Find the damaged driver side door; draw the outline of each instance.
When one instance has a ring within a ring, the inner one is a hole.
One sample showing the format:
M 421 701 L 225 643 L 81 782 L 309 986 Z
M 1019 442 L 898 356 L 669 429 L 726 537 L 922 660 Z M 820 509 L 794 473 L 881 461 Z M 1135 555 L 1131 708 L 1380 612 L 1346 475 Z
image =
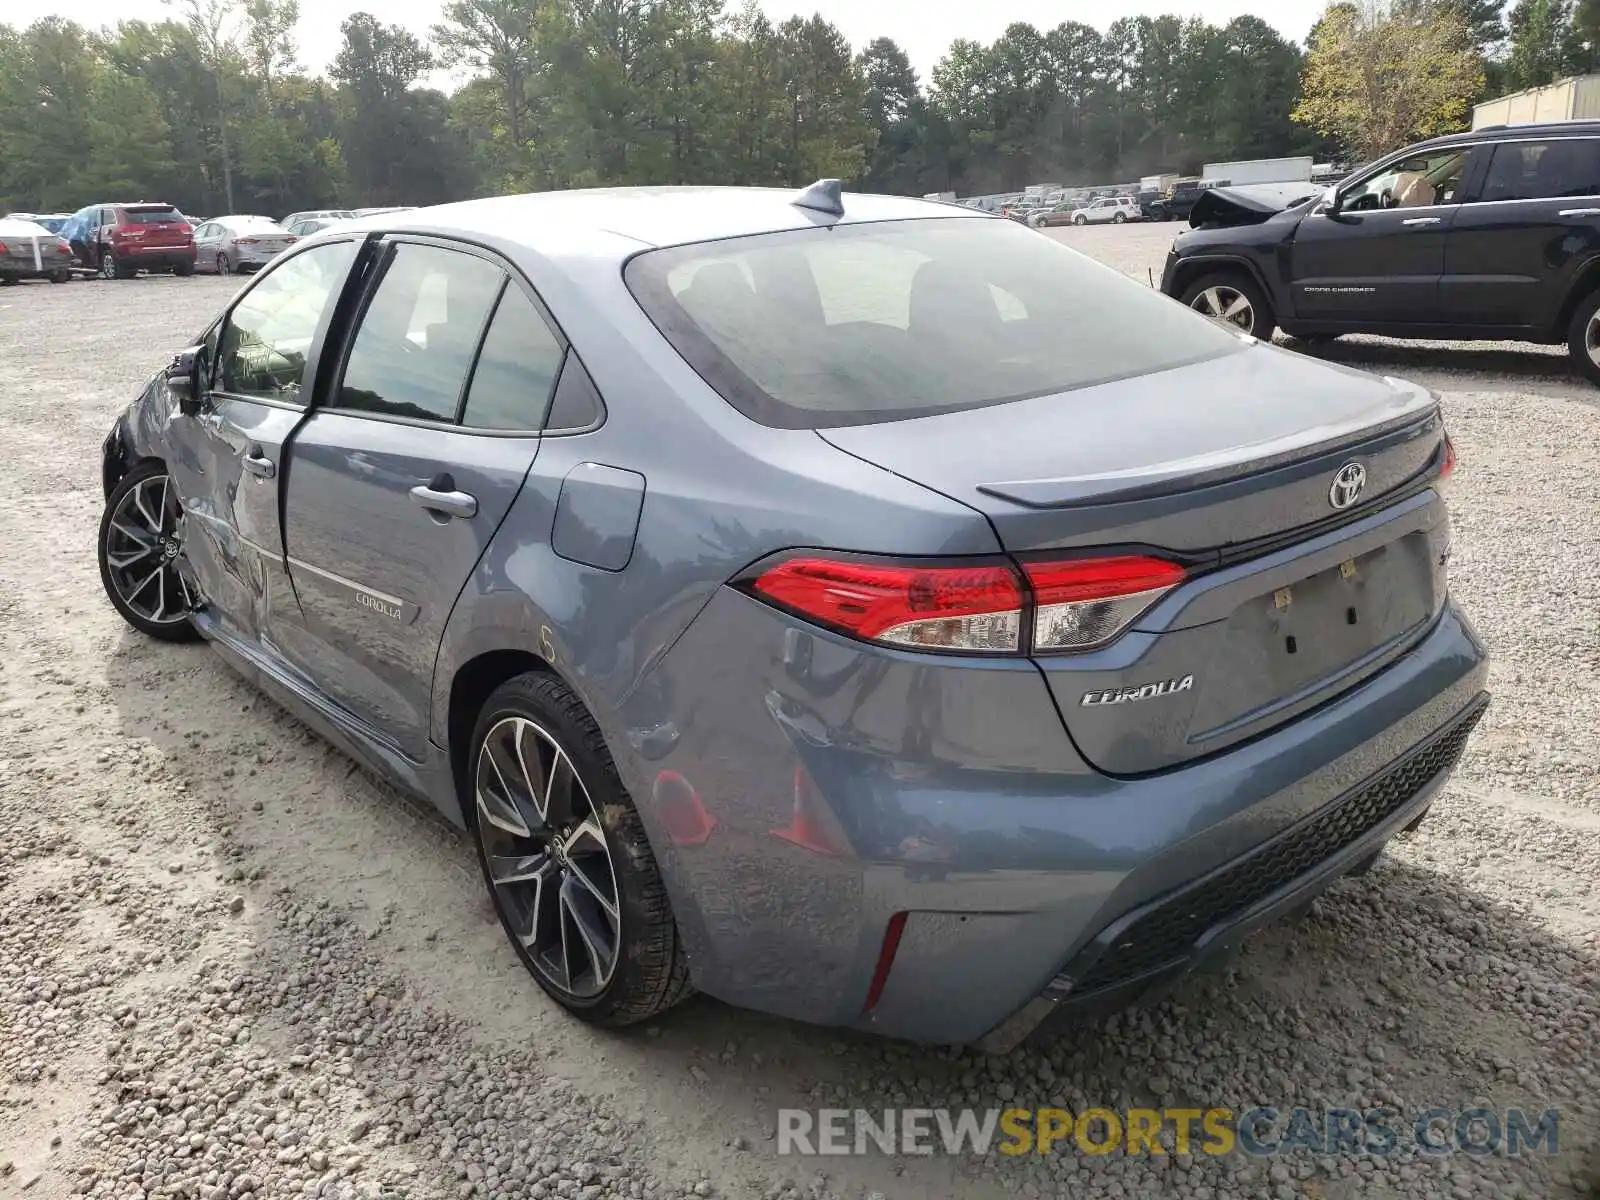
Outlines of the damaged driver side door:
M 254 281 L 207 336 L 197 367 L 193 398 L 173 420 L 171 473 L 182 495 L 185 518 L 185 549 L 202 601 L 195 620 L 207 633 L 231 642 L 248 655 L 260 639 L 272 607 L 296 604 L 285 566 L 279 500 L 285 443 L 301 421 L 317 371 L 319 350 L 362 243 L 357 238 L 315 246 L 277 262 Z

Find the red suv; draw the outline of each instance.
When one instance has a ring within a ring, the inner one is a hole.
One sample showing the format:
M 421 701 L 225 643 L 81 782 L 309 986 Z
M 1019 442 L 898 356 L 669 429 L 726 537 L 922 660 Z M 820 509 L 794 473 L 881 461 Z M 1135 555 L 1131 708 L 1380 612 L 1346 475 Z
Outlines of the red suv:
M 77 212 L 69 223 L 69 239 L 80 261 L 106 278 L 131 278 L 141 269 L 156 271 L 169 270 L 180 276 L 192 275 L 196 261 L 193 229 L 180 212 L 168 203 L 93 204 Z

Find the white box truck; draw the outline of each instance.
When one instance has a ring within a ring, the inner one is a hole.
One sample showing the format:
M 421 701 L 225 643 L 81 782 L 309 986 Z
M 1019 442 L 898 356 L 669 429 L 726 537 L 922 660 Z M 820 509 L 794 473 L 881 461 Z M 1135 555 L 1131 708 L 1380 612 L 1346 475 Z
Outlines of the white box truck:
M 1220 185 L 1225 183 L 1237 186 L 1256 184 L 1309 182 L 1312 176 L 1314 164 L 1310 156 L 1292 157 L 1209 163 L 1205 164 L 1203 178 L 1206 182 Z
M 1491 126 L 1540 123 L 1582 119 L 1600 119 L 1600 74 L 1566 78 L 1541 87 L 1518 92 L 1474 106 L 1472 128 L 1478 130 Z

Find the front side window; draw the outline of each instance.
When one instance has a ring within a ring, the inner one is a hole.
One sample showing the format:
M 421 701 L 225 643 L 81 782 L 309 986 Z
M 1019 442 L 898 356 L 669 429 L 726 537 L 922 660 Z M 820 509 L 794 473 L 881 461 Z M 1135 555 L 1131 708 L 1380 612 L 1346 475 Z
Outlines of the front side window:
M 1423 207 L 1456 203 L 1470 148 L 1443 150 L 1412 156 L 1390 164 L 1378 173 L 1345 192 L 1342 207 L 1350 212 L 1382 209 Z
M 251 287 L 228 314 L 219 343 L 216 377 L 220 390 L 237 395 L 303 404 L 300 394 L 306 362 L 325 312 L 334 302 L 358 249 L 358 242 L 346 241 L 313 248 L 283 262 Z
M 497 307 L 472 374 L 463 415 L 463 425 L 494 430 L 539 430 L 563 358 L 563 347 L 534 306 L 517 287 L 507 287 Z
M 679 353 L 730 403 L 757 422 L 786 428 L 824 428 L 960 411 L 1161 371 L 1238 349 L 1237 337 L 1121 274 L 1011 221 L 957 217 L 838 225 L 646 251 L 630 260 L 624 278 L 636 299 Z
M 1495 147 L 1479 200 L 1483 202 L 1550 199 L 1600 195 L 1600 141 L 1592 139 L 1555 139 L 1543 142 L 1504 143 Z
M 340 407 L 393 416 L 454 422 L 469 366 L 505 277 L 501 269 L 476 255 L 425 245 L 402 243 L 395 246 L 389 262 L 357 329 L 336 402 Z

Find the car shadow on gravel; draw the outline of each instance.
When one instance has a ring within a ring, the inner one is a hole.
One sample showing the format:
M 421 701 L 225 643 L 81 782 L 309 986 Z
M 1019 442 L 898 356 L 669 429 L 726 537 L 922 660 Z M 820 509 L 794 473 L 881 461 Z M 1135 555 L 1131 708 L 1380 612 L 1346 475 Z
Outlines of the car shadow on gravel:
M 697 998 L 648 1026 L 619 1033 L 591 1030 L 556 1010 L 517 963 L 492 917 L 467 840 L 332 749 L 201 648 L 157 646 L 129 634 L 112 653 L 106 676 L 125 738 L 154 745 L 213 815 L 195 851 L 266 872 L 259 885 L 345 910 L 366 936 L 368 952 L 407 979 L 407 1001 L 448 1013 L 453 1027 L 477 1046 L 541 1045 L 540 1069 L 607 1100 L 644 1127 L 651 1147 L 682 1155 L 728 1156 L 737 1178 L 813 1176 L 820 1161 L 777 1157 L 774 1142 L 778 1108 L 1113 1107 L 1395 1107 L 1411 1117 L 1428 1108 L 1560 1109 L 1560 1156 L 1337 1159 L 1296 1156 L 1281 1179 L 1266 1161 L 1228 1159 L 1067 1155 L 945 1160 L 829 1159 L 820 1166 L 857 1189 L 912 1188 L 916 1194 L 985 1196 L 993 1188 L 1143 1195 L 1179 1182 L 1264 1196 L 1285 1179 L 1306 1180 L 1305 1194 L 1332 1197 L 1517 1184 L 1529 1196 L 1576 1196 L 1583 1155 L 1597 1142 L 1594 1064 L 1600 1061 L 1600 948 L 1565 941 L 1539 921 L 1446 875 L 1411 865 L 1406 842 L 1365 877 L 1341 882 L 1296 923 L 1263 930 L 1225 969 L 1183 981 L 1165 998 L 1105 1019 L 1056 1030 L 1000 1058 L 965 1049 L 923 1047 L 784 1021 Z

